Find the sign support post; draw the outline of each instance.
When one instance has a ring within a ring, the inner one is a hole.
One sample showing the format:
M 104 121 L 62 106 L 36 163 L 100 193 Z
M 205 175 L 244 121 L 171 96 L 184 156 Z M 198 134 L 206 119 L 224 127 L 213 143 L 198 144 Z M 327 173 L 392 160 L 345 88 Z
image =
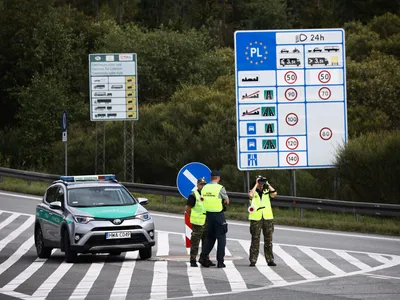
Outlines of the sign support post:
M 61 126 L 62 128 L 62 142 L 64 143 L 65 147 L 65 176 L 68 175 L 68 166 L 67 147 L 67 138 L 68 120 L 68 116 L 66 111 L 64 110 L 62 114 Z

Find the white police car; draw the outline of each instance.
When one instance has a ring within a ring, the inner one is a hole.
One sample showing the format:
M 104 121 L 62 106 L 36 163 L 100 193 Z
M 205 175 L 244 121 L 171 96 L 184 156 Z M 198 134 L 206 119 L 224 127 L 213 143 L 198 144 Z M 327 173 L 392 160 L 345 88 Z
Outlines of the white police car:
M 139 250 L 140 259 L 149 259 L 152 254 L 152 248 L 155 244 L 155 229 L 153 221 L 150 215 L 144 207 L 149 201 L 145 198 L 134 198 L 128 190 L 115 179 L 115 175 L 67 176 L 62 176 L 48 188 L 41 203 L 37 205 L 34 232 L 36 250 L 39 258 L 49 258 L 53 248 L 60 248 L 65 254 L 65 262 L 74 262 L 78 253 L 109 253 L 114 256 L 126 251 Z

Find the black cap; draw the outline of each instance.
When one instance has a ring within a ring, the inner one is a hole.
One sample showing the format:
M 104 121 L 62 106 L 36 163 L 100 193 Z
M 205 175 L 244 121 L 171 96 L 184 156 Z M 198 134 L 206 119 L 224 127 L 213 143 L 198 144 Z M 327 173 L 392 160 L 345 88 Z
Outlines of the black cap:
M 219 176 L 220 178 L 221 174 L 220 171 L 216 170 L 213 170 L 211 174 L 212 177 L 217 176 Z
M 207 183 L 204 177 L 203 178 L 199 178 L 197 181 L 197 184 L 206 184 Z

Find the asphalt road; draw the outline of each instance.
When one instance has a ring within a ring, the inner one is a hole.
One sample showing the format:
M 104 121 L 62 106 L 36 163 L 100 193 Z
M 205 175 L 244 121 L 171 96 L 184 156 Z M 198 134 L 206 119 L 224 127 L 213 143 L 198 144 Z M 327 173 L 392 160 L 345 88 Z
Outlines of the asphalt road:
M 152 212 L 157 231 L 156 238 L 157 244 L 153 249 L 153 259 L 146 261 L 137 260 L 137 252 L 132 252 L 116 257 L 105 255 L 81 255 L 75 264 L 67 264 L 63 262 L 63 253 L 56 249 L 50 259 L 38 259 L 33 244 L 33 227 L 35 207 L 41 198 L 27 195 L 21 195 L 0 191 L 0 299 L 203 299 L 320 299 L 324 300 L 343 299 L 400 300 L 400 238 L 383 236 L 279 226 L 275 226 L 274 241 L 274 250 L 277 266 L 272 268 L 267 266 L 264 259 L 261 255 L 255 268 L 248 267 L 248 250 L 250 243 L 249 227 L 247 222 L 229 222 L 229 227 L 226 257 L 227 269 L 209 268 L 189 268 L 188 263 L 188 255 L 184 243 L 184 225 L 183 216 L 156 212 Z M 215 260 L 215 249 L 210 257 Z

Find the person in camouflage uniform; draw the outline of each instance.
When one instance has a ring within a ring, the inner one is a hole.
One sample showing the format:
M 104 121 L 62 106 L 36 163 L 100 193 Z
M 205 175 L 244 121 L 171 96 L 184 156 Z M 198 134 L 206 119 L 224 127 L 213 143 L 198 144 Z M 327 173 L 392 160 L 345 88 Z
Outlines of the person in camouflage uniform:
M 269 184 L 265 177 L 261 176 L 257 176 L 255 185 L 248 195 L 250 200 L 249 215 L 251 239 L 251 245 L 249 251 L 249 259 L 251 267 L 255 266 L 258 258 L 260 241 L 261 229 L 264 237 L 264 253 L 268 266 L 275 266 L 272 241 L 274 229 L 272 208 L 271 207 L 270 198 L 274 198 L 277 194 L 276 190 Z
M 189 197 L 185 208 L 185 212 L 190 216 L 190 221 L 192 225 L 191 242 L 190 257 L 190 261 L 191 267 L 197 267 L 196 259 L 199 251 L 199 245 L 201 240 L 204 247 L 207 236 L 207 225 L 205 212 L 203 206 L 203 202 L 201 198 L 201 191 L 204 186 L 206 182 L 205 178 L 200 178 L 197 182 L 197 191 L 192 192 L 192 193 Z M 215 264 L 210 261 L 208 256 L 207 258 L 208 262 L 211 265 L 215 266 Z

